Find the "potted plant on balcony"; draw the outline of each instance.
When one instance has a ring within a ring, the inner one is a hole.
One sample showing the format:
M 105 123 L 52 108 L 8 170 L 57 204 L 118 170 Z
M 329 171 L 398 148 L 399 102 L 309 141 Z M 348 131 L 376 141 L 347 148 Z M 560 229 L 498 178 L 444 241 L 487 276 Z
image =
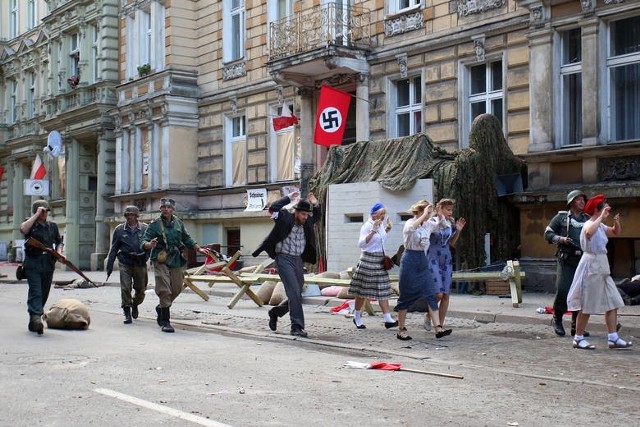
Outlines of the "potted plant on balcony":
M 151 70 L 150 64 L 146 63 L 148 64 L 144 64 L 137 67 L 138 74 L 141 76 L 144 76 L 148 74 Z

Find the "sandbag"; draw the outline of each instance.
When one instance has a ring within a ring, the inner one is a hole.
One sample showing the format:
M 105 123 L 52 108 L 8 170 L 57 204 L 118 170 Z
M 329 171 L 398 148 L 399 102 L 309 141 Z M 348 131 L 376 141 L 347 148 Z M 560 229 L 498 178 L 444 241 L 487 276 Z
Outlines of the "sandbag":
M 50 309 L 44 314 L 43 318 L 47 324 L 48 328 L 55 329 L 71 329 L 84 330 L 88 329 L 90 322 L 90 317 L 88 308 L 80 301 L 76 299 L 61 299 L 52 305 Z
M 274 305 L 272 306 L 278 305 L 287 298 L 286 293 L 283 282 L 278 282 L 275 287 L 269 301 L 269 305 Z
M 341 287 L 341 288 L 336 297 L 342 299 L 351 299 L 356 298 L 348 293 L 349 287 Z
M 274 290 L 276 286 L 276 281 L 264 281 L 256 292 L 256 294 L 263 304 L 268 304 L 270 300 Z

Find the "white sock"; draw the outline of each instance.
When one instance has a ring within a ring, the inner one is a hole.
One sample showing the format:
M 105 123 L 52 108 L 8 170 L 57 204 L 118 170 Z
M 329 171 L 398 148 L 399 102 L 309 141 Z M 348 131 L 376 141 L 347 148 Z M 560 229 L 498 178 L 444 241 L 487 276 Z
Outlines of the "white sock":
M 617 332 L 613 332 L 608 334 L 608 340 L 612 342 L 616 342 L 619 338 L 619 337 Z
M 581 335 L 576 334 L 574 337 L 574 339 L 577 343 L 578 342 L 584 339 L 584 337 L 585 336 Z
M 361 311 L 356 310 L 355 312 L 354 310 L 354 320 L 357 326 L 361 326 L 362 324 Z
M 392 323 L 396 321 L 392 318 L 392 317 L 390 313 L 385 313 L 384 316 L 384 321 L 388 323 Z

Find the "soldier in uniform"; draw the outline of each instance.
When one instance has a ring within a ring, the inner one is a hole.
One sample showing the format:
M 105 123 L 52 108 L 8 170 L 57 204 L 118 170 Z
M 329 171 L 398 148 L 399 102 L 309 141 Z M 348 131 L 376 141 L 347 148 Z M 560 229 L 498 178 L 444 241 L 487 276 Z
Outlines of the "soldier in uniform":
M 557 245 L 557 250 L 555 255 L 557 259 L 557 275 L 556 284 L 557 290 L 553 304 L 554 314 L 552 325 L 555 333 L 559 336 L 564 336 L 565 332 L 562 321 L 562 316 L 567 310 L 567 296 L 578 264 L 582 255 L 582 250 L 580 246 L 580 236 L 583 225 L 590 217 L 583 212 L 586 201 L 586 195 L 579 190 L 572 190 L 567 197 L 567 211 L 559 211 L 554 217 L 546 228 L 544 236 L 548 243 Z M 571 335 L 575 335 L 576 319 L 579 312 L 572 312 Z
M 42 335 L 44 327 L 41 319 L 51 287 L 56 260 L 51 254 L 27 245 L 25 252 L 24 266 L 28 285 L 28 297 L 27 304 L 30 317 L 28 327 L 29 331 Z M 49 204 L 43 200 L 36 200 L 32 206 L 32 216 L 25 220 L 20 226 L 20 232 L 24 234 L 25 239 L 33 238 L 39 241 L 48 248 L 54 249 L 62 256 L 63 243 L 57 225 L 48 220 Z
M 114 231 L 111 248 L 108 255 L 107 266 L 107 278 L 112 274 L 115 259 L 118 258 L 120 275 L 121 297 L 121 306 L 123 310 L 125 324 L 132 324 L 132 319 L 137 319 L 139 314 L 138 307 L 144 300 L 148 282 L 147 261 L 149 252 L 141 249 L 142 239 L 147 228 L 146 224 L 138 221 L 139 209 L 135 206 L 127 206 L 124 211 L 126 222 L 117 226 Z M 132 287 L 135 293 L 132 299 Z
M 159 298 L 159 304 L 156 308 L 158 325 L 161 326 L 163 332 L 173 333 L 174 329 L 170 323 L 170 308 L 173 302 L 182 291 L 184 274 L 183 269 L 186 264 L 186 260 L 181 253 L 184 247 L 192 248 L 205 255 L 209 253 L 208 249 L 199 246 L 188 233 L 182 221 L 174 214 L 175 206 L 175 200 L 168 198 L 162 198 L 160 205 L 161 215 L 148 225 L 140 247 L 145 250 L 151 250 L 150 257 L 154 268 L 155 284 L 155 291 Z

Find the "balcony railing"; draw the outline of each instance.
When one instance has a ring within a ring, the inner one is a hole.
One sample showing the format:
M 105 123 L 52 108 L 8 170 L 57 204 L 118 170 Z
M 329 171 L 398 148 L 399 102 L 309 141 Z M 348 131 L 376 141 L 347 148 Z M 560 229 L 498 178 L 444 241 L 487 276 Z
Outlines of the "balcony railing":
M 334 45 L 364 49 L 370 48 L 371 43 L 370 33 L 371 15 L 368 9 L 357 6 L 347 6 L 330 3 L 304 10 L 271 23 L 270 28 L 270 60 L 273 60 Z
M 70 91 L 59 94 L 44 100 L 47 119 L 61 114 L 75 110 L 94 103 L 104 103 L 115 104 L 117 100 L 114 87 L 95 85 L 79 87 Z

